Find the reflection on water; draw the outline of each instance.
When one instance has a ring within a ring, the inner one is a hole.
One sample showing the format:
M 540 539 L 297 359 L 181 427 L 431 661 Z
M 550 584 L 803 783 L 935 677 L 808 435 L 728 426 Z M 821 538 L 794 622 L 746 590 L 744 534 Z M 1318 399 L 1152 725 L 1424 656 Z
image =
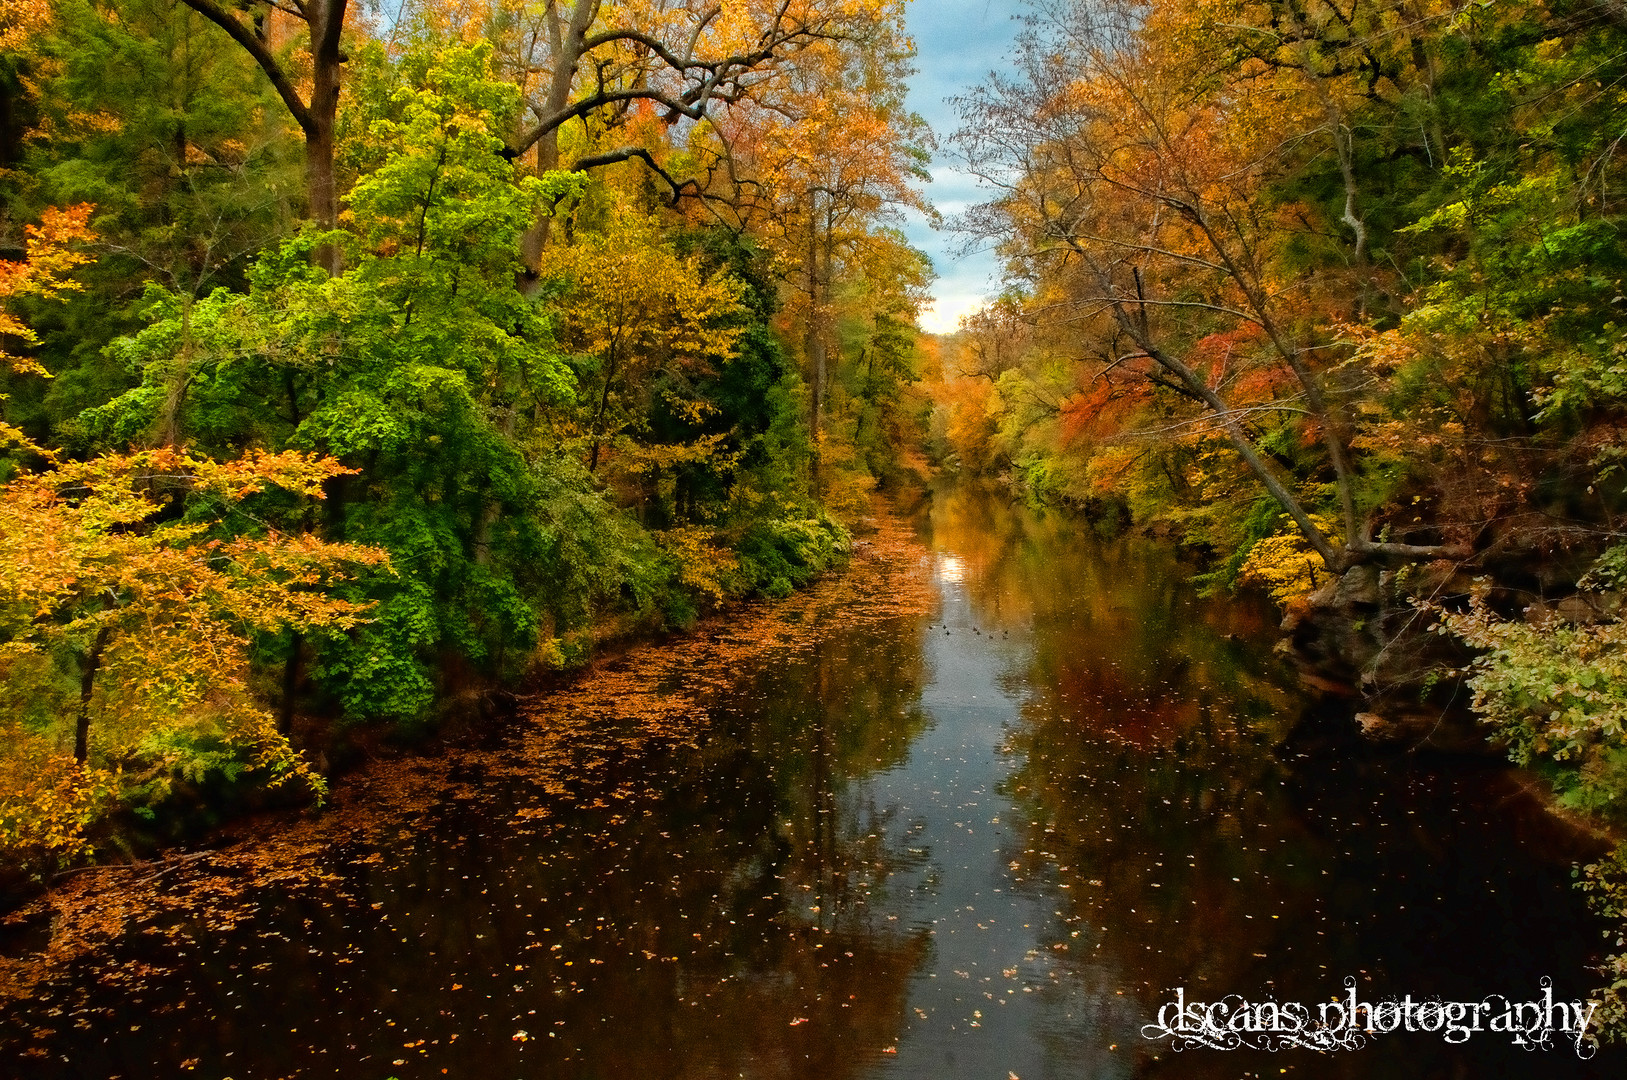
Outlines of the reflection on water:
M 1198 1051 L 1175 1055 L 1139 1037 L 1140 1026 L 1181 986 L 1190 1000 L 1215 1001 L 1229 994 L 1315 1004 L 1341 992 L 1344 977 L 1356 977 L 1364 999 L 1411 993 L 1418 999 L 1540 998 L 1539 978 L 1553 976 L 1559 996 L 1583 996 L 1594 929 L 1569 887 L 1568 860 L 1585 852 L 1549 822 L 1505 770 L 1491 765 L 1376 756 L 1326 733 L 1343 729 L 1300 695 L 1272 659 L 1275 616 L 1268 606 L 1199 599 L 1161 546 L 1131 541 L 1096 544 L 1072 520 L 961 492 L 936 500 L 924 526 L 932 546 L 961 564 L 952 581 L 940 574 L 945 611 L 925 639 L 935 677 L 924 696 L 941 758 L 959 757 L 946 807 L 980 801 L 982 822 L 1000 821 L 992 843 L 948 832 L 938 859 L 961 869 L 956 900 L 921 898 L 931 917 L 978 943 L 949 946 L 938 923 L 933 964 L 917 976 L 911 999 L 943 1000 L 942 982 L 970 964 L 946 962 L 950 947 L 982 964 L 959 982 L 962 999 L 997 1001 L 998 1041 L 911 1024 L 897 1061 L 877 1074 L 962 1075 L 951 1059 L 976 1061 L 963 1075 L 986 1075 L 1001 1061 L 1020 1077 L 1301 1075 L 1355 1077 L 1615 1075 L 1621 1058 L 1582 1065 L 1567 1050 L 1533 1055 L 1487 1035 L 1456 1049 L 1429 1035 L 1392 1035 L 1346 1056 Z M 982 929 L 985 910 L 1007 921 Z M 902 1049 L 917 1043 L 923 1054 L 906 1061 Z
M 1099 544 L 1071 518 L 1029 512 L 983 492 L 941 491 L 922 515 L 913 571 L 937 594 L 929 612 L 833 628 L 709 678 L 703 718 L 689 739 L 615 744 L 595 719 L 594 766 L 563 777 L 525 769 L 523 737 L 496 752 L 447 758 L 452 792 L 385 836 L 328 852 L 321 881 L 264 889 L 232 920 L 193 920 L 184 910 L 136 912 L 100 967 L 84 965 L 9 1010 L 0 1075 L 141 1077 L 191 1069 L 208 1076 L 956 1078 L 1288 1075 L 1366 1077 L 1619 1075 L 1620 1057 L 1580 1066 L 1567 1050 L 1527 1054 L 1488 1034 L 1455 1049 L 1428 1035 L 1389 1036 L 1354 1054 L 1169 1052 L 1139 1032 L 1175 986 L 1204 1001 L 1231 994 L 1318 1003 L 1354 975 L 1365 996 L 1532 997 L 1546 974 L 1565 998 L 1584 992 L 1594 931 L 1567 881 L 1572 848 L 1500 768 L 1371 755 L 1331 737 L 1272 657 L 1274 613 L 1246 602 L 1200 600 L 1163 548 L 1134 540 Z

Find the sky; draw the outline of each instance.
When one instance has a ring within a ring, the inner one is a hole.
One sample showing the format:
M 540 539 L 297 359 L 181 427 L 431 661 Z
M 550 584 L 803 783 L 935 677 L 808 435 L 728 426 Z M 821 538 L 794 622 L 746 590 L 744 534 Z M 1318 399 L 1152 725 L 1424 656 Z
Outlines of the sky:
M 912 0 L 907 9 L 907 26 L 917 48 L 917 74 L 909 81 L 909 107 L 928 121 L 942 145 L 935 156 L 925 194 L 945 219 L 988 197 L 969 175 L 954 169 L 947 142 L 960 123 L 948 99 L 979 83 L 991 71 L 1000 67 L 1021 26 L 1014 17 L 1022 7 L 1020 0 Z M 948 229 L 934 230 L 924 216 L 911 212 L 904 229 L 911 243 L 930 255 L 939 276 L 933 287 L 934 303 L 921 316 L 922 329 L 935 333 L 953 332 L 962 317 L 999 292 L 999 263 L 988 250 L 958 257 L 953 252 L 961 238 Z

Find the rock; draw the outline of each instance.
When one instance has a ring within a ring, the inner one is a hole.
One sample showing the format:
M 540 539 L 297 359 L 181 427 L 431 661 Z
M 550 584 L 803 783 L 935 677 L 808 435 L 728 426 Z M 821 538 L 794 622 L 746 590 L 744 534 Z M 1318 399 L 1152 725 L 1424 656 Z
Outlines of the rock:
M 1462 709 L 1428 710 L 1390 699 L 1385 712 L 1367 711 L 1357 713 L 1354 718 L 1362 737 L 1374 743 L 1408 751 L 1431 750 L 1466 756 L 1499 756 L 1503 750 L 1488 742 L 1484 730 Z
M 1370 565 L 1360 565 L 1350 569 L 1340 578 L 1335 595 L 1335 604 L 1344 607 L 1359 607 L 1376 608 L 1381 604 L 1380 573 L 1377 567 Z
M 1618 592 L 1606 593 L 1579 593 L 1561 600 L 1553 606 L 1554 614 L 1568 622 L 1578 625 L 1591 625 L 1612 620 L 1620 616 L 1622 607 L 1622 595 Z
M 1536 627 L 1546 626 L 1556 615 L 1555 606 L 1541 599 L 1534 601 L 1523 609 L 1524 620 L 1529 625 Z
M 1360 691 L 1354 684 L 1346 680 L 1325 674 L 1309 668 L 1301 668 L 1298 674 L 1302 684 L 1311 690 L 1330 695 L 1352 698 L 1359 696 Z
M 1601 616 L 1592 606 L 1585 597 L 1579 594 L 1559 600 L 1553 607 L 1555 615 L 1567 622 L 1578 625 L 1589 625 L 1601 620 Z
M 1354 718 L 1363 735 L 1369 738 L 1378 739 L 1394 734 L 1392 725 L 1377 713 L 1369 712 L 1356 713 Z

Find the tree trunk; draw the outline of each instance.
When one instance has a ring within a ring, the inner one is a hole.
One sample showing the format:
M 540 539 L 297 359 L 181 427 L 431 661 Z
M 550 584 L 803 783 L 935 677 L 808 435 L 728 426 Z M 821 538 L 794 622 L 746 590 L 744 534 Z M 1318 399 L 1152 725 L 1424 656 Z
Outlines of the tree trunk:
M 336 119 L 345 57 L 340 47 L 348 0 L 307 0 L 298 10 L 309 28 L 311 66 L 309 100 L 302 98 L 299 87 L 265 40 L 263 17 L 247 24 L 215 0 L 182 0 L 190 7 L 222 29 L 259 64 L 305 137 L 308 215 L 321 229 L 330 230 L 337 226 L 338 202 L 334 163 Z M 340 272 L 339 249 L 326 245 L 315 254 L 318 261 L 331 275 Z
M 822 321 L 822 304 L 817 193 L 810 193 L 807 252 L 806 256 L 807 290 L 809 307 L 805 340 L 805 352 L 809 368 L 810 392 L 810 433 L 813 447 L 810 470 L 816 491 L 819 479 L 822 454 L 821 439 L 827 366 L 826 347 Z
M 597 407 L 591 426 L 592 443 L 590 455 L 590 474 L 595 473 L 599 462 L 603 419 L 607 411 L 608 403 L 616 371 L 616 355 L 613 343 L 607 359 L 606 375 L 600 401 Z
M 571 91 L 579 62 L 585 47 L 586 35 L 600 4 L 586 0 L 577 0 L 568 24 L 561 21 L 556 7 L 552 7 L 548 19 L 548 30 L 554 66 L 543 108 L 546 117 L 557 117 L 563 114 L 571 100 Z M 552 218 L 544 212 L 523 235 L 521 241 L 521 256 L 528 275 L 534 280 L 540 271 L 541 254 L 547 248 Z M 545 127 L 536 142 L 536 168 L 539 175 L 559 169 L 558 127 Z
M 88 739 L 90 724 L 90 709 L 95 677 L 99 669 L 104 651 L 111 632 L 111 626 L 104 625 L 98 632 L 91 649 L 81 662 L 81 696 L 75 728 L 75 761 L 82 765 L 88 759 Z
M 335 128 L 341 88 L 341 67 L 344 59 L 340 49 L 340 40 L 347 0 L 310 0 L 306 9 L 310 17 L 312 61 L 312 83 L 309 108 L 309 124 L 306 128 L 306 173 L 309 217 L 320 229 L 331 230 L 338 226 L 338 197 L 335 173 Z M 324 245 L 316 254 L 317 261 L 331 275 L 337 276 L 341 270 L 341 253 L 337 245 Z
M 525 277 L 533 283 L 540 276 L 541 258 L 543 252 L 547 247 L 551 231 L 551 216 L 545 213 L 538 216 L 520 237 L 520 251 Z M 539 139 L 536 150 L 536 170 L 539 176 L 558 167 L 557 131 Z
M 292 636 L 291 651 L 284 668 L 281 700 L 279 704 L 278 732 L 286 737 L 291 732 L 297 694 L 303 670 L 303 653 L 304 639 L 302 634 L 296 631 Z

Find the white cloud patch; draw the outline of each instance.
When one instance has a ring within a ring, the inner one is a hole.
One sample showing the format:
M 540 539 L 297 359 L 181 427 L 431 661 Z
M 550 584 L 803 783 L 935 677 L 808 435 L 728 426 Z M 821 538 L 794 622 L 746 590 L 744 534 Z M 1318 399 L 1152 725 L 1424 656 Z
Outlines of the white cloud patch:
M 936 334 L 949 334 L 956 331 L 962 318 L 984 306 L 990 298 L 984 293 L 952 293 L 938 292 L 932 304 L 921 314 L 920 323 L 923 330 Z

